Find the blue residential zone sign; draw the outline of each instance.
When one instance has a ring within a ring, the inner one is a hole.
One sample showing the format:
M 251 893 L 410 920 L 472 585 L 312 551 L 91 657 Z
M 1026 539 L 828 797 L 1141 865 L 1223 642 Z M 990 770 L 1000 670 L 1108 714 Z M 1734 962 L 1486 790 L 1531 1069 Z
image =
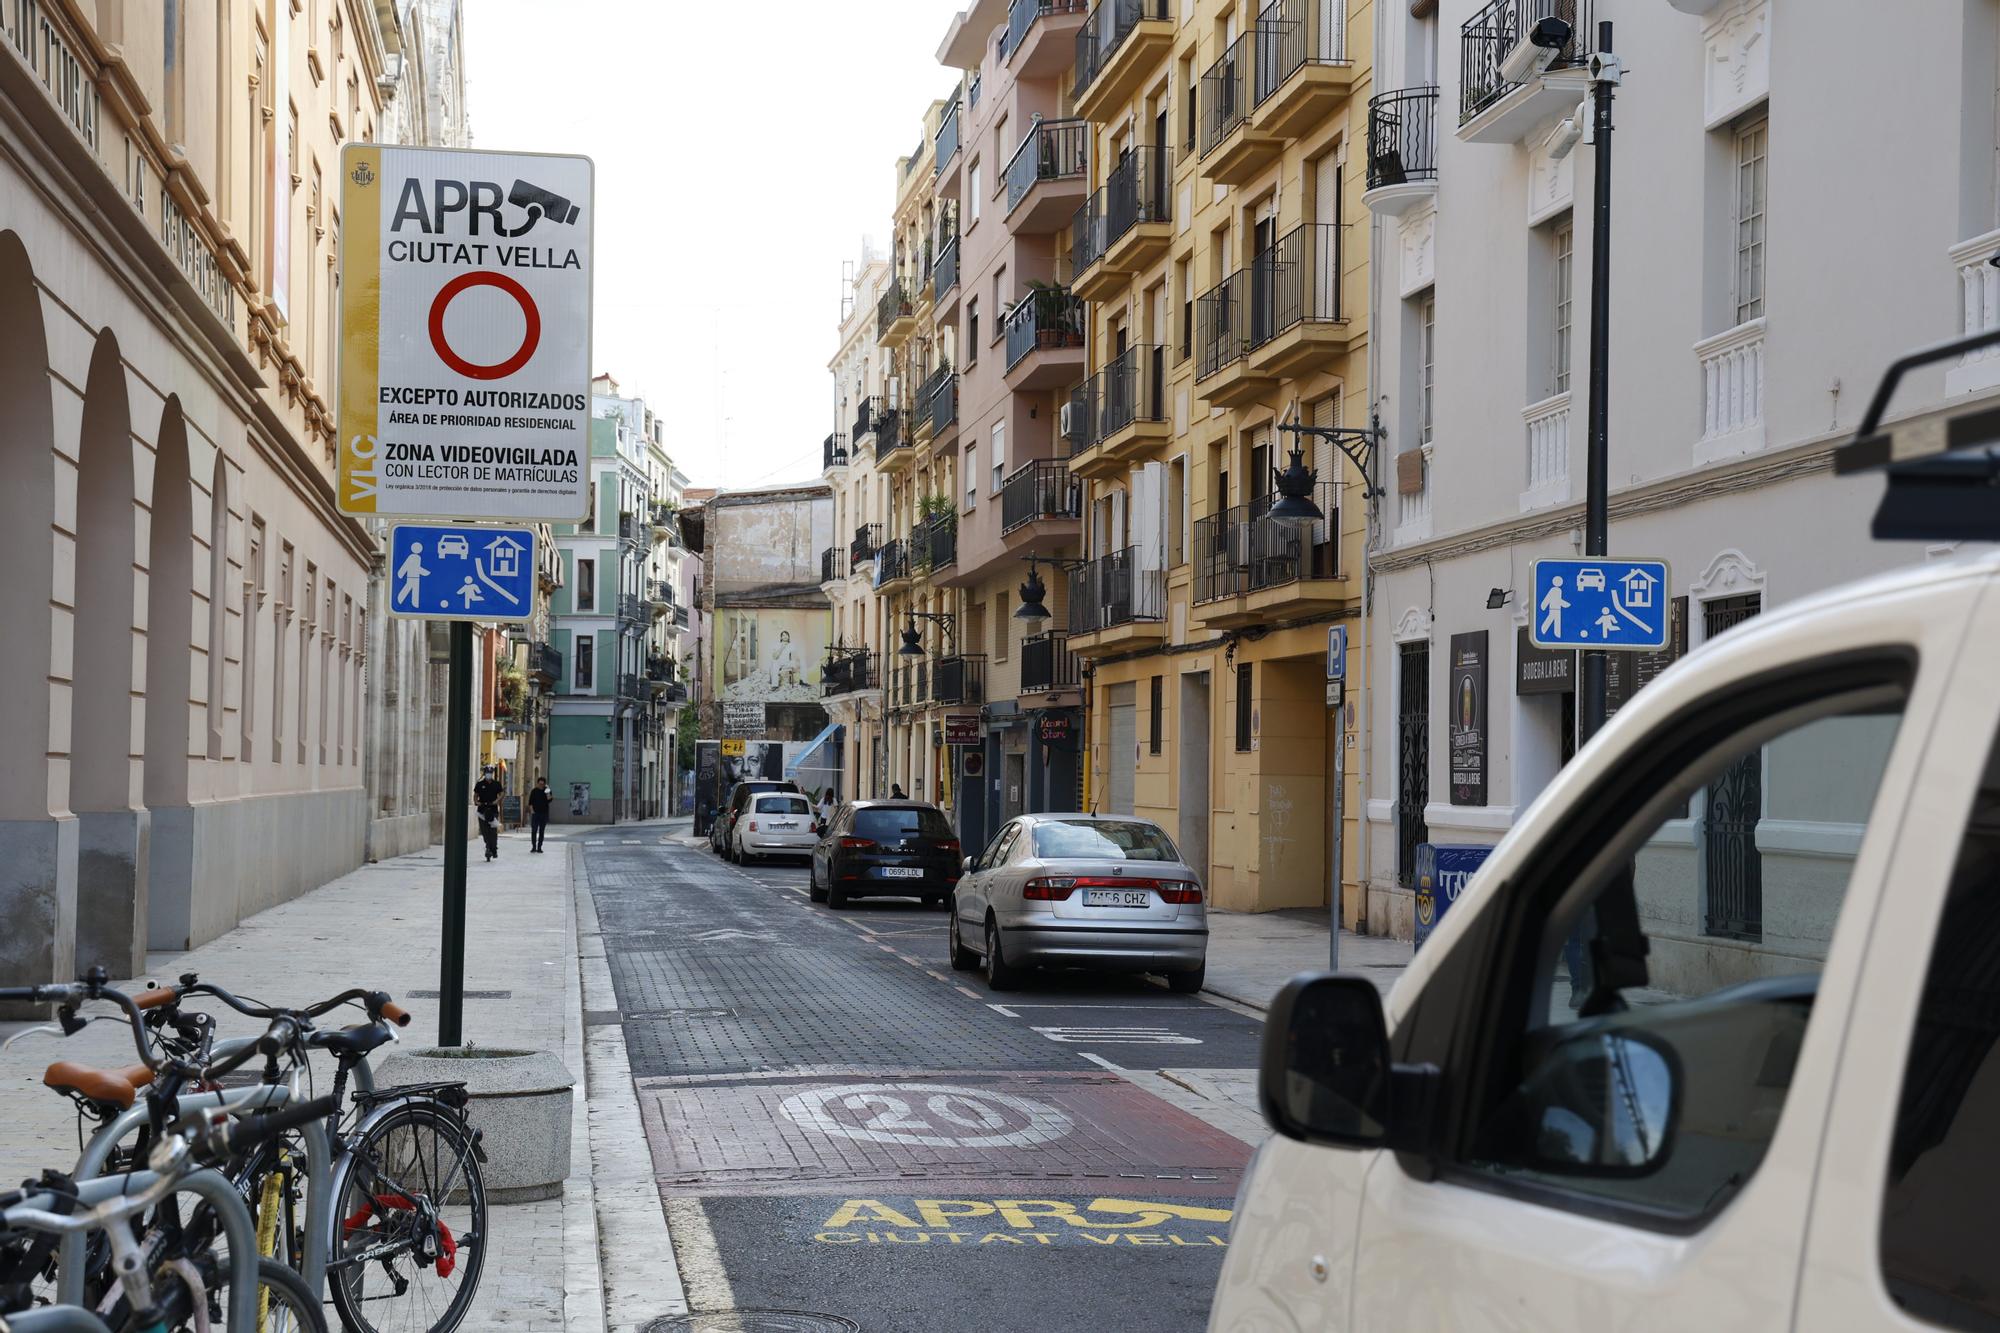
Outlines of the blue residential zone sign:
M 448 620 L 525 620 L 534 609 L 535 535 L 532 528 L 434 524 L 406 524 L 393 527 L 388 564 L 391 584 L 390 611 L 393 615 Z
M 1557 558 L 1534 561 L 1532 571 L 1534 602 L 1529 611 L 1530 640 L 1536 647 L 1658 651 L 1669 644 L 1669 571 L 1666 561 L 1598 558 Z

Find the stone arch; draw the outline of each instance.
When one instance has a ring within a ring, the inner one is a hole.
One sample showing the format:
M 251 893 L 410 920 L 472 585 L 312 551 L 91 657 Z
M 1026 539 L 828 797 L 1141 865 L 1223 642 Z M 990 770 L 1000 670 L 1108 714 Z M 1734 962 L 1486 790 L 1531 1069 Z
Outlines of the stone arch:
M 71 808 L 80 813 L 122 812 L 133 808 L 133 756 L 134 573 L 136 561 L 134 449 L 125 370 L 117 338 L 108 328 L 97 339 L 86 385 L 78 453 L 76 567 L 72 659 Z
M 0 486 L 0 530 L 26 535 L 10 554 L 7 579 L 0 581 L 0 670 L 20 687 L 0 721 L 7 761 L 0 764 L 0 922 L 0 984 L 33 984 L 74 977 L 75 887 L 74 824 L 52 813 L 49 763 L 51 704 L 48 677 L 53 626 L 54 548 L 49 526 L 56 507 L 54 402 L 42 301 L 25 244 L 16 232 L 0 229 L 0 456 L 7 484 Z
M 154 810 L 187 805 L 193 601 L 192 501 L 186 425 L 178 399 L 170 397 L 163 413 L 155 450 L 147 589 L 147 623 L 144 791 L 145 804 Z
M 229 604 L 228 572 L 229 516 L 227 457 L 221 448 L 217 447 L 210 489 L 206 721 L 207 725 L 207 756 L 211 759 L 225 758 L 227 612 Z

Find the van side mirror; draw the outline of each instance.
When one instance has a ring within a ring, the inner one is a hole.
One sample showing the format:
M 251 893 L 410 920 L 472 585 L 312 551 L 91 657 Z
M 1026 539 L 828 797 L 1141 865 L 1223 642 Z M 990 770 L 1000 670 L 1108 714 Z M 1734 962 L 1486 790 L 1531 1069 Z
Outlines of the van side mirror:
M 1368 978 L 1332 973 L 1305 973 L 1291 979 L 1278 993 L 1267 1016 L 1260 1067 L 1260 1102 L 1267 1122 L 1279 1133 L 1302 1142 L 1361 1148 L 1404 1148 L 1424 1137 L 1436 1072 L 1432 1067 L 1393 1065 L 1380 994 Z

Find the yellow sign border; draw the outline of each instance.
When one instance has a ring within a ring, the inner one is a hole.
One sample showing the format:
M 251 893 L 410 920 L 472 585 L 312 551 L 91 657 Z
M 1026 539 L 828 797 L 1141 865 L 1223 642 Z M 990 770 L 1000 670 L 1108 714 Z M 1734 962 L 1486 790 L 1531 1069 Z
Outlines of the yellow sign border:
M 375 465 L 379 450 L 375 436 L 379 387 L 380 255 L 382 149 L 374 144 L 350 143 L 343 148 L 341 163 L 341 202 L 343 234 L 339 258 L 340 321 L 337 474 L 338 509 L 348 514 L 378 513 Z

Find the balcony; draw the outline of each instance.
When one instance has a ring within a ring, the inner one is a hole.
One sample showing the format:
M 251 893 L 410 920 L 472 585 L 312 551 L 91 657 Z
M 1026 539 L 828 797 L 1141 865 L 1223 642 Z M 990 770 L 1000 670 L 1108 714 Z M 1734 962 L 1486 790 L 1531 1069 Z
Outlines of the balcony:
M 1063 230 L 1088 192 L 1089 124 L 1078 119 L 1036 121 L 1021 141 L 1005 168 L 1008 226 L 1015 235 L 1041 235 Z
M 1329 358 L 1343 353 L 1360 332 L 1356 322 L 1347 320 L 1342 301 L 1343 225 L 1303 224 L 1283 236 L 1253 260 L 1250 272 L 1250 364 L 1254 374 L 1283 378 L 1299 376 L 1325 367 Z
M 1324 0 L 1275 0 L 1262 10 L 1256 26 L 1257 48 L 1253 129 L 1285 140 L 1297 138 L 1325 120 L 1348 96 L 1356 75 L 1346 50 L 1346 4 L 1329 4 Z
M 673 660 L 663 657 L 648 658 L 644 674 L 647 684 L 655 686 L 662 686 L 674 682 L 676 678 Z
M 831 584 L 844 580 L 848 573 L 848 550 L 838 545 L 828 547 L 822 551 L 820 559 L 820 581 L 822 585 Z
M 894 591 L 909 586 L 911 573 L 908 548 L 902 538 L 896 538 L 885 543 L 876 551 L 873 587 L 878 592 Z
M 1074 651 L 1085 655 L 1164 637 L 1164 573 L 1160 568 L 1142 566 L 1140 549 L 1132 546 L 1088 562 L 1068 572 L 1067 628 Z
M 1251 269 L 1235 271 L 1215 287 L 1196 298 L 1196 390 L 1213 407 L 1229 407 L 1258 398 L 1277 386 L 1274 376 L 1254 374 L 1249 361 L 1251 342 Z
M 870 650 L 843 650 L 835 649 L 823 665 L 821 679 L 823 696 L 837 696 L 880 688 L 879 656 Z
M 650 540 L 644 530 L 646 526 L 643 520 L 633 513 L 625 512 L 618 516 L 618 536 L 622 544 L 635 547 L 646 544 Z
M 1160 259 L 1171 242 L 1172 152 L 1166 146 L 1140 145 L 1129 149 L 1111 170 L 1104 185 L 1081 207 L 1072 222 L 1071 260 L 1075 290 L 1082 299 L 1100 301 L 1117 298 L 1130 278 Z
M 966 654 L 941 657 L 936 662 L 933 677 L 932 702 L 943 705 L 979 704 L 985 701 L 987 657 L 983 654 Z
M 683 604 L 676 603 L 672 609 L 672 620 L 674 627 L 678 630 L 685 630 L 690 627 L 691 619 L 690 608 Z
M 1053 694 L 1080 689 L 1079 661 L 1068 645 L 1069 635 L 1060 631 L 1024 638 L 1020 647 L 1020 695 Z
M 848 445 L 846 435 L 833 431 L 826 436 L 823 445 L 823 471 L 830 472 L 845 469 L 849 461 Z
M 652 618 L 657 620 L 669 615 L 674 605 L 674 596 L 672 585 L 664 580 L 648 580 L 646 596 Z
M 878 423 L 888 412 L 881 396 L 870 396 L 862 399 L 858 405 L 851 438 L 851 454 L 857 457 L 864 445 L 870 443 Z
M 1158 344 L 1139 344 L 1129 347 L 1072 394 L 1072 415 L 1081 414 L 1090 418 L 1085 449 L 1079 453 L 1072 438 L 1071 470 L 1083 478 L 1115 475 L 1170 436 L 1166 391 L 1166 348 Z
M 877 341 L 881 346 L 892 349 L 899 347 L 917 330 L 914 296 L 904 279 L 899 276 L 891 278 L 877 306 Z
M 650 515 L 653 541 L 667 541 L 671 546 L 685 549 L 685 540 L 680 527 L 679 511 L 674 505 L 664 502 L 655 502 L 651 507 Z
M 930 665 L 928 659 L 920 659 L 913 662 L 906 662 L 896 667 L 890 675 L 888 684 L 890 708 L 902 711 L 916 710 L 927 706 L 931 696 L 930 679 Z
M 1544 123 L 1575 106 L 1587 91 L 1580 67 L 1591 51 L 1594 40 L 1590 0 L 1493 0 L 1461 27 L 1461 102 L 1458 135 L 1463 141 L 1494 144 L 1521 143 Z M 1507 56 L 1540 19 L 1556 16 L 1570 24 L 1572 37 L 1548 70 L 1517 84 L 1506 79 L 1500 69 Z
M 950 197 L 955 197 L 956 173 L 953 165 L 960 146 L 960 104 L 955 100 L 945 112 L 935 138 L 934 171 L 940 193 L 945 193 L 947 174 L 952 178 L 953 189 Z
M 942 366 L 929 377 L 919 391 L 919 406 L 927 423 L 932 443 L 939 446 L 955 441 L 958 424 L 958 377 L 949 366 Z
M 1172 0 L 1098 0 L 1076 33 L 1074 51 L 1075 80 L 1073 87 L 1076 114 L 1086 120 L 1109 121 L 1121 103 L 1133 95 L 1166 55 L 1175 37 Z
M 1283 146 L 1279 136 L 1256 127 L 1252 121 L 1255 68 L 1261 45 L 1257 29 L 1237 38 L 1201 77 L 1198 101 L 1201 171 L 1216 184 L 1243 184 L 1276 159 Z
M 1196 520 L 1192 532 L 1196 614 L 1211 628 L 1237 628 L 1266 623 L 1277 616 L 1298 617 L 1342 609 L 1350 592 L 1338 569 L 1338 483 L 1329 477 L 1315 484 L 1313 495 L 1325 518 L 1296 523 L 1269 517 L 1273 495 Z
M 624 593 L 619 596 L 616 607 L 616 618 L 622 627 L 635 628 L 644 625 L 649 618 L 649 612 L 639 595 L 635 593 Z
M 1379 94 L 1369 100 L 1368 163 L 1364 204 L 1378 215 L 1400 215 L 1434 198 L 1437 190 L 1436 113 L 1439 89 L 1434 85 Z
M 920 521 L 913 527 L 908 544 L 909 558 L 913 571 L 919 574 L 928 575 L 953 567 L 957 561 L 956 535 L 957 531 L 956 514 L 940 513 Z
M 1016 78 L 1045 79 L 1059 75 L 1075 58 L 1075 34 L 1082 24 L 1088 5 L 1086 0 L 1014 0 L 1010 6 L 1008 27 L 1002 45 L 1003 61 L 1011 66 Z
M 642 689 L 641 678 L 637 673 L 622 673 L 617 676 L 616 681 L 617 697 L 624 700 L 639 701 L 647 695 Z
M 850 574 L 862 574 L 861 566 L 874 558 L 881 544 L 881 526 L 878 522 L 858 526 L 849 545 Z
M 537 686 L 545 690 L 555 685 L 562 677 L 562 654 L 545 642 L 536 642 L 529 645 L 526 669 L 528 675 Z
M 1085 307 L 1069 290 L 1060 287 L 1036 286 L 1018 300 L 1005 319 L 1006 384 L 1016 392 L 1053 388 L 1076 381 L 1084 366 Z
M 891 475 L 907 469 L 914 457 L 913 441 L 905 428 L 905 417 L 898 408 L 888 408 L 879 415 L 873 425 L 874 454 L 878 470 Z
M 941 324 L 951 322 L 954 318 L 958 307 L 960 268 L 960 241 L 954 234 L 939 250 L 933 267 L 931 281 L 936 317 Z
M 1065 463 L 1040 459 L 1023 465 L 1004 480 L 1001 496 L 1003 538 L 1020 532 L 1024 541 L 1013 549 L 1036 544 L 1028 539 L 1039 536 L 1048 538 L 1053 545 L 1075 540 L 1075 525 L 1081 514 L 1081 484 Z M 1058 531 L 1043 533 L 1021 531 L 1037 524 L 1060 524 Z

